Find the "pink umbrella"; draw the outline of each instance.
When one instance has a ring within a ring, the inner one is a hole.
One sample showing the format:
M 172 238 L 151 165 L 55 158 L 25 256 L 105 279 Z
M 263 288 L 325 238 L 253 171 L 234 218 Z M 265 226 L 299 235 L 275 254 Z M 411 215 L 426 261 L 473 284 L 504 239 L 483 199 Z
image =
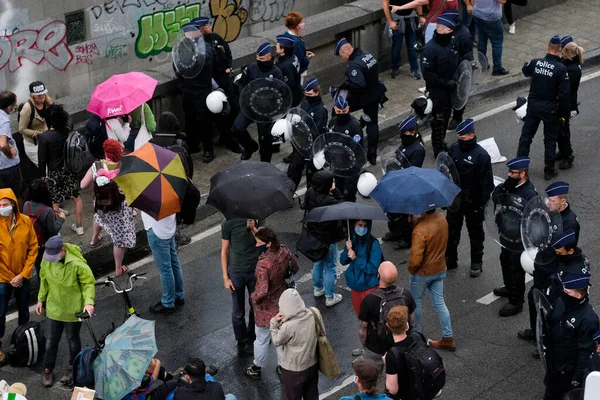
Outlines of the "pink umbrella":
M 87 110 L 95 114 L 104 119 L 108 117 L 120 115 L 129 113 L 153 97 L 153 93 L 157 85 L 158 81 L 140 72 L 131 72 L 124 74 L 115 75 L 110 78 L 96 87 L 93 92 Z

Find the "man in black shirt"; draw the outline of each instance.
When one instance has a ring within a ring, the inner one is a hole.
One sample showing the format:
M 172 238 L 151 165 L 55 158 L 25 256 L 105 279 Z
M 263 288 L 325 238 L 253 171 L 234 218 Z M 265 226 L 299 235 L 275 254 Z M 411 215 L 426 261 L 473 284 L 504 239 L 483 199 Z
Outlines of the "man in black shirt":
M 411 400 L 410 385 L 410 371 L 405 359 L 404 355 L 407 349 L 418 339 L 413 335 L 406 335 L 409 328 L 408 317 L 408 308 L 403 306 L 396 306 L 389 311 L 387 318 L 387 326 L 392 333 L 394 342 L 392 349 L 386 353 L 385 357 L 386 379 L 386 390 L 392 395 L 394 399 L 407 400 Z

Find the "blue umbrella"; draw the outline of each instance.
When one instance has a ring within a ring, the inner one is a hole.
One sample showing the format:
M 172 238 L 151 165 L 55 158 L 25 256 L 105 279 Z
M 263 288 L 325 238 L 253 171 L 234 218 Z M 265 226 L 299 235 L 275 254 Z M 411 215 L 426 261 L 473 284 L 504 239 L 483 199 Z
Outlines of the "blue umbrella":
M 387 172 L 371 193 L 370 196 L 377 201 L 385 212 L 392 213 L 419 214 L 425 211 L 441 207 L 449 206 L 461 189 L 437 169 L 410 167 L 406 169 Z

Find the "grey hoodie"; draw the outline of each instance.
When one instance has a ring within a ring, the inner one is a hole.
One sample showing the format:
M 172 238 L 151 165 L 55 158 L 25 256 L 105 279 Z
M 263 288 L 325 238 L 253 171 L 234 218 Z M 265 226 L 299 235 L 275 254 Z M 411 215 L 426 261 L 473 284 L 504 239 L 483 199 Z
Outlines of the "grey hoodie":
M 294 289 L 286 289 L 280 297 L 279 302 L 279 313 L 285 317 L 282 321 L 276 321 L 274 317 L 270 322 L 270 328 L 273 344 L 277 347 L 281 347 L 280 352 L 280 363 L 281 367 L 289 371 L 303 371 L 315 365 L 318 361 L 317 354 L 317 340 L 318 336 L 313 315 L 306 307 L 304 302 L 298 292 Z M 325 329 L 323 325 L 320 312 L 315 308 L 311 308 L 317 315 L 321 326 L 321 330 L 325 335 Z

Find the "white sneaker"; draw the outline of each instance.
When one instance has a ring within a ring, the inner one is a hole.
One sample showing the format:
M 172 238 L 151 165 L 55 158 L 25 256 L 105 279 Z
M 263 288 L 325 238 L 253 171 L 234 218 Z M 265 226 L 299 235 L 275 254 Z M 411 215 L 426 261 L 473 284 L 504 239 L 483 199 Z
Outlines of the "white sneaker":
M 335 294 L 331 297 L 326 297 L 326 305 L 327 307 L 331 307 L 341 302 L 343 297 L 341 294 Z
M 513 24 L 510 24 L 509 29 L 509 34 L 515 34 L 516 32 L 516 27 L 515 23 L 511 23 Z
M 80 236 L 84 234 L 84 230 L 82 226 L 81 227 L 77 227 L 76 224 L 72 224 L 71 226 L 71 230 L 72 230 L 78 234 Z
M 324 288 L 320 289 L 314 288 L 313 293 L 314 297 L 320 297 L 324 295 L 325 293 L 325 292 Z

